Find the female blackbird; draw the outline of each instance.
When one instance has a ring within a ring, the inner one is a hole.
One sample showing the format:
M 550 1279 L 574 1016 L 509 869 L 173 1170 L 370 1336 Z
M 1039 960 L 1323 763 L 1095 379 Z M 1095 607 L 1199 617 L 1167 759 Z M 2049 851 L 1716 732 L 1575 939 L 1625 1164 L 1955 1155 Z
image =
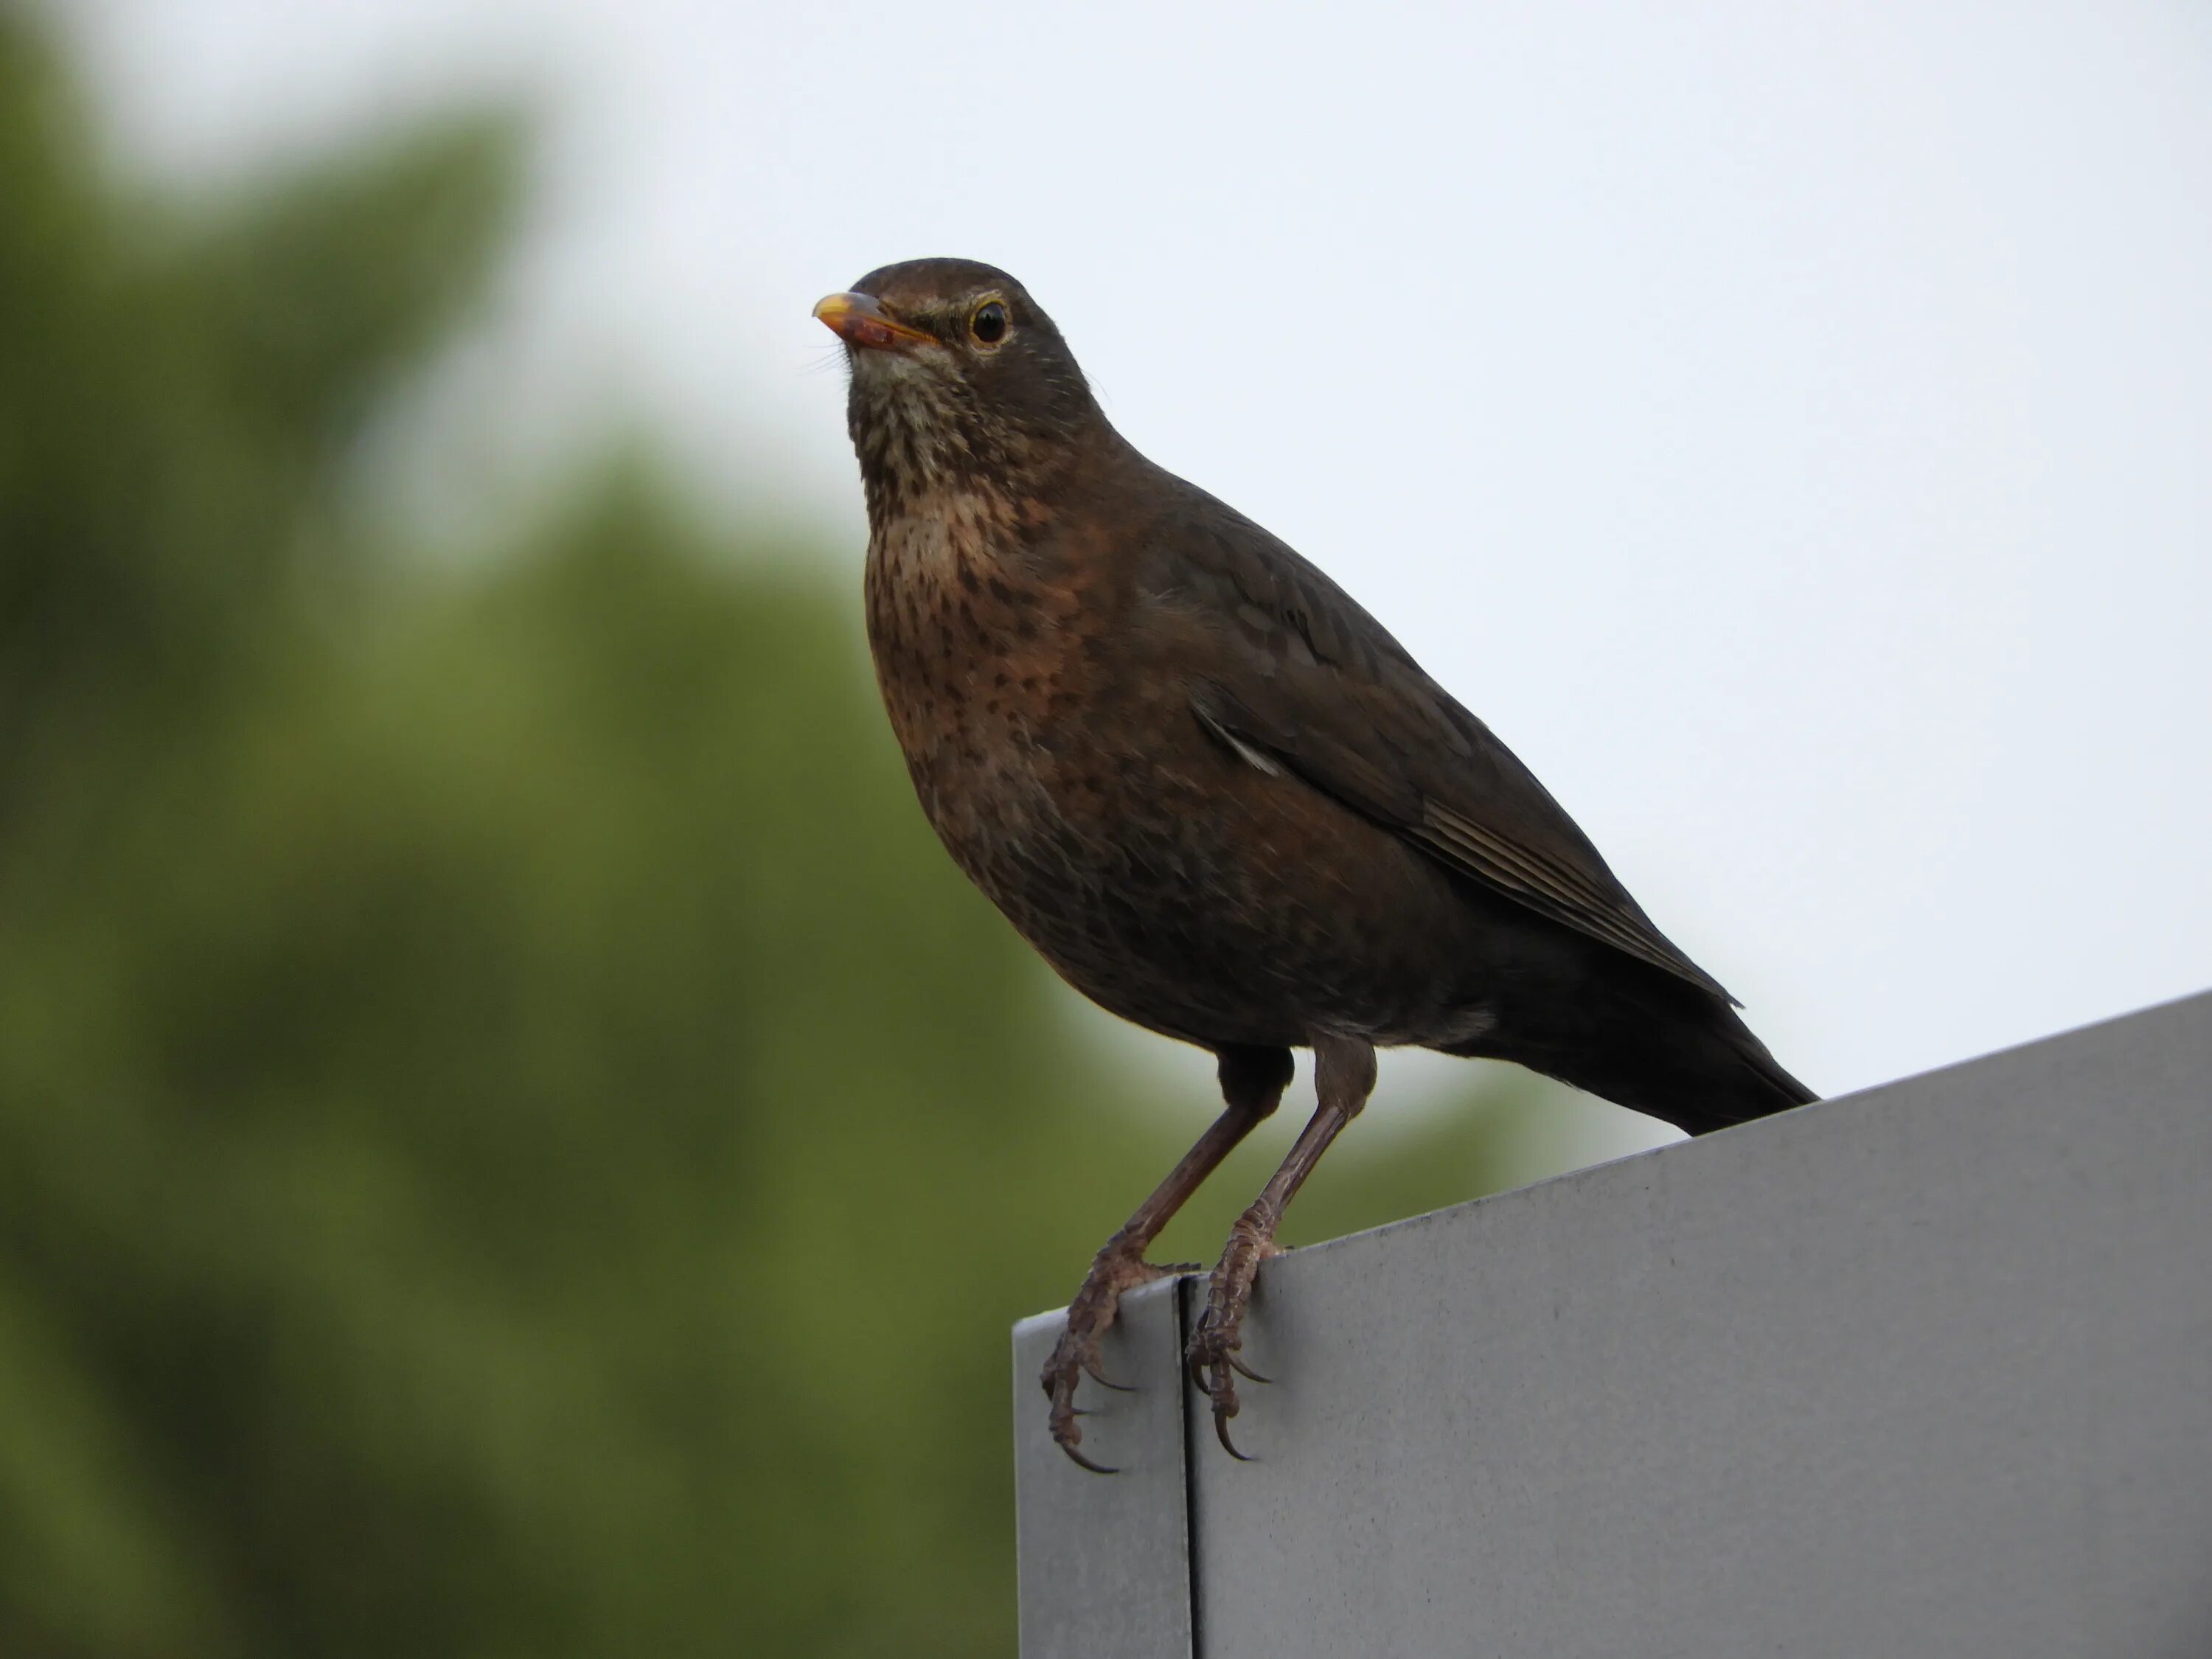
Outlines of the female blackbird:
M 1285 1204 L 1372 1090 L 1378 1044 L 1512 1060 L 1699 1134 L 1814 1099 L 1745 1027 L 1723 989 L 1662 935 L 1535 777 L 1330 578 L 1257 525 L 1140 455 L 1105 419 L 1057 328 L 1016 281 L 987 264 L 937 258 L 882 267 L 814 310 L 844 340 L 851 372 L 848 416 L 870 515 L 865 609 L 882 695 L 925 812 L 954 860 L 1069 983 L 1115 1014 L 1215 1054 L 1225 1110 L 1096 1258 L 1043 1375 L 1054 1440 L 1085 1468 L 1074 1398 L 1125 1289 L 1169 1273 L 1142 1253 L 1194 1188 L 1280 1100 L 1297 1046 L 1315 1051 L 1317 1112 L 1228 1241 L 1188 1356 L 1229 1450 L 1241 1316 Z

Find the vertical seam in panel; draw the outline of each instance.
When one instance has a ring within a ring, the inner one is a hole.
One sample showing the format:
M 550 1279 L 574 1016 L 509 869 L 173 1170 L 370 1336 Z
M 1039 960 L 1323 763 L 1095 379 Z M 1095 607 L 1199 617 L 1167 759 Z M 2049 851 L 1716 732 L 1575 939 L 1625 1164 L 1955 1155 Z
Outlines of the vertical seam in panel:
M 1177 1277 L 1175 1293 L 1175 1328 L 1176 1338 L 1171 1371 L 1182 1431 L 1185 1553 L 1188 1601 L 1189 1654 L 1192 1659 L 1203 1659 L 1204 1644 L 1201 1622 L 1197 1472 L 1200 1448 L 1196 1440 L 1198 1419 L 1193 1409 L 1185 1360 L 1193 1322 L 1193 1305 L 1197 1287 L 1206 1282 L 1200 1275 L 1186 1274 Z

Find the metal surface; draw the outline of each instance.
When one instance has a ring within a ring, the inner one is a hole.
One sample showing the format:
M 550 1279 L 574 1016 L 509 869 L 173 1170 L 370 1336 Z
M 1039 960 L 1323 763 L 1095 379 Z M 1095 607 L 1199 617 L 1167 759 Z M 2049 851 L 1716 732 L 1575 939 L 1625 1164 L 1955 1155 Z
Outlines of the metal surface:
M 2212 1656 L 2212 997 L 2209 995 L 1282 1258 L 1264 1268 L 1246 1352 L 1276 1386 L 1247 1389 L 1237 1440 L 1259 1462 L 1233 1465 L 1204 1436 L 1189 1465 L 1194 1557 L 1182 1545 L 1185 1508 L 1085 1483 L 1051 1487 L 1053 1529 L 1081 1529 L 1088 1611 L 1024 1559 L 1024 1654 L 1184 1652 L 1072 1635 L 1111 1581 L 1138 1599 L 1196 1586 L 1196 1656 L 1255 1656 L 1938 1655 L 1969 1659 Z M 1025 1553 L 1048 1447 L 1033 1380 L 1018 1393 Z M 1147 1412 L 1177 1389 L 1169 1342 L 1144 1342 Z M 1184 1437 L 1159 1425 L 1144 1446 L 1179 1471 Z
M 1036 1380 L 1064 1322 L 1058 1313 L 1030 1317 L 1014 1328 L 1013 1379 L 1020 1602 L 1020 1650 L 1024 1659 L 1191 1659 L 1192 1593 L 1186 1528 L 1188 1511 L 1177 1284 L 1162 1281 L 1130 1293 L 1103 1344 L 1106 1376 L 1136 1389 L 1120 1394 L 1086 1382 L 1079 1402 L 1094 1413 L 1083 1419 L 1085 1453 L 1120 1473 L 1105 1477 L 1079 1469 L 1062 1455 L 1046 1433 L 1046 1399 Z

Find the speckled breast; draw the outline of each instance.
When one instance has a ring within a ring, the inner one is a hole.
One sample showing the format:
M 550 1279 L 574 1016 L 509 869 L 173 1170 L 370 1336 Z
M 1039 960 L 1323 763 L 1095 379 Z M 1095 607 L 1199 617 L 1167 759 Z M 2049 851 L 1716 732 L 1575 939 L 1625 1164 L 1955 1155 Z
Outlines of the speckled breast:
M 1387 834 L 1290 780 L 1258 772 L 1203 731 L 1174 665 L 1149 653 L 1139 597 L 1115 586 L 1111 564 L 1080 557 L 995 556 L 973 514 L 893 520 L 872 539 L 866 586 L 869 636 L 885 705 L 925 812 L 957 863 L 1068 981 L 1109 1010 L 1156 1030 L 1200 1042 L 1303 1043 L 1317 1024 L 1405 1041 L 1452 1000 L 1428 927 L 1405 927 L 1408 913 L 1449 927 L 1456 914 L 1440 872 Z

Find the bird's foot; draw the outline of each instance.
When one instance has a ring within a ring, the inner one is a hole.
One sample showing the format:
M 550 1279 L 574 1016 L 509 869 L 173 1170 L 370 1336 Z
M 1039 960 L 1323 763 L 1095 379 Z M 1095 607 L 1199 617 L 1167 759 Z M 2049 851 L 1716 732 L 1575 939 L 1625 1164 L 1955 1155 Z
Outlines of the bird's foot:
M 1115 1382 L 1103 1376 L 1101 1339 L 1114 1322 L 1121 1295 L 1139 1285 L 1182 1273 L 1198 1271 L 1198 1264 L 1156 1265 L 1142 1260 L 1141 1248 L 1116 1240 L 1100 1249 L 1080 1290 L 1067 1309 L 1066 1327 L 1042 1371 L 1040 1382 L 1050 1400 L 1049 1426 L 1054 1442 L 1078 1466 L 1100 1474 L 1116 1472 L 1088 1458 L 1079 1449 L 1083 1437 L 1078 1419 L 1085 1413 L 1073 1404 L 1077 1388 L 1085 1373 L 1107 1389 L 1125 1389 L 1129 1386 Z
M 1237 1223 L 1222 1257 L 1212 1276 L 1208 1304 L 1188 1344 L 1188 1360 L 1193 1382 L 1210 1397 L 1218 1440 L 1231 1456 L 1249 1462 L 1231 1441 L 1227 1424 L 1240 1410 L 1234 1378 L 1238 1375 L 1263 1384 L 1270 1380 L 1258 1375 L 1237 1357 L 1241 1346 L 1241 1325 L 1261 1261 L 1285 1253 L 1273 1239 L 1273 1229 L 1249 1212 Z

